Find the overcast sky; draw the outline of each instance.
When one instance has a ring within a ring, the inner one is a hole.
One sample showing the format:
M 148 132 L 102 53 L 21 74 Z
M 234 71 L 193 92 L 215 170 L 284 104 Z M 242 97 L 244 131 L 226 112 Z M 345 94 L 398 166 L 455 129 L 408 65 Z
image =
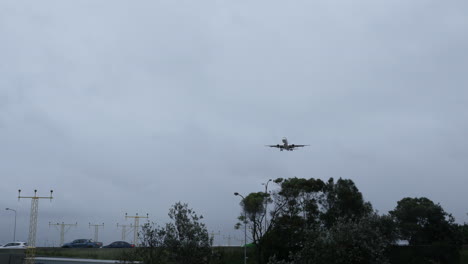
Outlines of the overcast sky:
M 130 224 L 124 214 L 149 214 L 151 222 L 166 223 L 169 206 L 179 201 L 185 202 L 204 218 L 209 230 L 222 233 L 215 237 L 215 245 L 228 243 L 226 236 L 242 237 L 242 232 L 232 229 L 240 212 L 239 199 L 232 192 L 248 193 L 263 190 L 262 182 L 279 177 L 350 178 L 379 213 L 387 213 L 404 197 L 428 197 L 454 215 L 458 223 L 467 222 L 468 150 L 468 1 L 399 0 L 377 1 L 266 1 L 191 1 L 187 0 L 129 1 L 104 0 L 98 1 L 11 1 L 0 1 L 0 240 L 0 245 L 13 239 L 13 212 L 3 210 L 7 207 L 18 209 L 17 239 L 27 241 L 30 199 L 17 200 L 18 188 L 25 195 L 47 196 L 52 188 L 55 199 L 39 201 L 37 246 L 58 244 L 59 232 L 47 222 L 79 223 L 65 235 L 65 240 L 94 237 L 89 224 L 106 223 L 98 239 L 106 243 L 121 239 L 116 224 Z M 279 143 L 284 135 L 291 143 L 312 145 L 294 152 L 281 152 L 263 145 Z

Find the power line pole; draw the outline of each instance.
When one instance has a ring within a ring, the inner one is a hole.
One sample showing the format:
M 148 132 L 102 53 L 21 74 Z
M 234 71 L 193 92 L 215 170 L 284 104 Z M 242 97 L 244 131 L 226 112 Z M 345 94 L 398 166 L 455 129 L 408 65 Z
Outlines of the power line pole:
M 51 222 L 49 222 L 49 227 L 51 226 L 55 226 L 60 232 L 60 242 L 59 246 L 63 245 L 64 243 L 64 234 L 69 231 L 70 228 L 74 226 L 76 227 L 77 225 L 77 223 L 73 224 L 64 224 L 63 222 L 61 223 L 51 224 Z M 59 226 L 60 228 L 60 229 L 58 228 Z M 66 227 L 68 228 L 65 228 Z
M 132 231 L 130 230 L 134 227 L 133 226 L 132 224 L 128 225 L 119 225 L 117 222 L 117 228 L 121 227 L 122 229 L 122 240 L 125 241 L 126 241 L 126 236 L 129 231 Z M 130 229 L 128 232 L 127 229 L 125 228 L 130 227 Z
M 29 228 L 28 247 L 26 251 L 26 264 L 34 264 L 35 260 L 35 255 L 36 235 L 37 227 L 38 207 L 38 203 L 39 199 L 49 199 L 50 201 L 53 199 L 52 194 L 53 194 L 53 190 L 50 191 L 50 197 L 41 197 L 37 196 L 37 190 L 34 190 L 34 196 L 21 196 L 21 190 L 18 190 L 18 201 L 22 198 L 31 199 L 30 222 Z
M 94 226 L 95 230 L 94 231 L 94 242 L 98 242 L 98 239 L 99 227 L 104 227 L 104 223 L 100 224 L 93 224 L 89 223 L 89 227 Z
M 146 216 L 138 216 L 138 212 L 135 216 L 128 216 L 126 212 L 125 214 L 125 218 L 134 218 L 134 239 L 133 243 L 136 247 L 138 244 L 138 228 L 140 227 L 139 224 L 139 219 L 142 218 L 149 218 L 147 213 Z

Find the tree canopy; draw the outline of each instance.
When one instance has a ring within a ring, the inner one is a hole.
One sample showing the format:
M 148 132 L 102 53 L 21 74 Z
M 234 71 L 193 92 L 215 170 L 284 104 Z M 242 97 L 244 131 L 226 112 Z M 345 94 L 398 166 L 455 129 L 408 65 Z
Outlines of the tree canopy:
M 407 198 L 409 197 L 399 200 L 395 209 L 390 211 L 390 215 L 394 218 L 397 225 L 400 238 L 408 241 L 412 245 L 429 245 L 435 242 L 443 242 L 451 244 L 461 244 L 461 238 L 459 235 L 458 228 L 454 223 L 454 218 L 449 214 L 444 211 L 440 204 L 436 204 L 426 197 L 416 198 Z
M 133 255 L 125 256 L 123 260 L 127 261 L 140 260 L 147 264 L 173 263 L 184 264 L 202 264 L 209 263 L 211 255 L 212 238 L 210 238 L 205 224 L 201 222 L 202 216 L 196 214 L 194 210 L 188 207 L 188 204 L 178 202 L 171 207 L 168 214 L 171 220 L 162 227 L 153 223 L 146 223 L 142 228 L 140 235 L 141 245 L 137 248 Z

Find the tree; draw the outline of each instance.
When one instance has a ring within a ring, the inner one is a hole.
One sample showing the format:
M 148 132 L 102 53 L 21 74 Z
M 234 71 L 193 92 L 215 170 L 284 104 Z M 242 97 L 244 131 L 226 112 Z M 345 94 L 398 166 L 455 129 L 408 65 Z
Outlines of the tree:
M 154 223 L 145 223 L 142 227 L 141 233 L 139 231 L 140 239 L 140 246 L 136 248 L 134 252 L 127 252 L 121 257 L 121 261 L 125 263 L 133 263 L 137 260 L 150 264 L 163 264 L 167 258 L 167 252 L 164 243 L 166 234 L 166 230 L 159 226 Z
M 386 234 L 386 226 L 388 219 L 386 216 L 381 216 L 374 213 L 355 219 L 341 217 L 335 220 L 332 227 L 322 226 L 316 229 L 309 230 L 303 248 L 293 257 L 294 263 L 334 264 L 339 264 L 343 263 L 350 264 L 381 264 L 388 263 L 385 253 L 388 247 L 394 242 L 394 238 Z
M 273 195 L 268 197 L 262 192 L 249 194 L 241 204 L 247 215 L 251 228 L 253 240 L 257 247 L 257 254 L 263 253 L 263 259 L 267 259 L 274 254 L 281 260 L 289 258 L 290 253 L 299 252 L 307 239 L 306 234 L 316 230 L 327 230 L 333 227 L 337 221 L 359 221 L 363 218 L 370 216 L 373 212 L 371 204 L 364 201 L 363 197 L 352 180 L 339 179 L 335 182 L 331 177 L 326 183 L 319 179 L 287 178 L 289 179 L 278 178 L 274 182 L 280 186 L 279 190 L 273 191 Z M 274 203 L 273 209 L 269 213 L 269 223 L 266 229 L 261 224 L 264 219 L 264 204 L 265 198 Z
M 146 264 L 159 264 L 164 263 L 187 264 L 191 263 L 196 264 L 200 264 L 209 263 L 211 255 L 212 238 L 210 238 L 205 224 L 200 222 L 203 217 L 197 214 L 185 204 L 178 202 L 171 207 L 168 214 L 171 220 L 163 228 L 157 225 L 148 223 L 143 226 L 140 235 L 140 247 L 136 248 L 134 254 L 122 257 L 122 261 L 130 261 L 139 260 Z
M 288 259 L 291 252 L 296 252 L 301 249 L 301 245 L 305 238 L 306 230 L 314 226 L 318 225 L 320 210 L 319 201 L 323 195 L 323 190 L 325 183 L 319 179 L 288 178 L 288 179 L 279 178 L 273 181 L 280 186 L 280 189 L 274 192 L 273 196 L 274 204 L 274 208 L 270 213 L 271 215 L 269 228 L 266 233 L 262 238 L 262 243 L 264 246 L 264 258 L 267 259 L 273 255 L 282 260 Z
M 164 245 L 168 252 L 168 258 L 170 262 L 185 264 L 194 263 L 192 264 L 204 263 L 208 263 L 211 255 L 212 238 L 210 237 L 205 224 L 200 222 L 203 216 L 197 214 L 185 204 L 178 202 L 170 209 L 168 216 L 173 221 L 165 225 L 165 230 Z
M 467 223 L 463 223 L 465 224 L 459 226 L 459 232 L 461 233 L 462 239 L 462 244 L 468 244 L 468 225 Z
M 243 213 L 238 219 L 242 221 L 244 225 L 250 224 L 251 235 L 253 241 L 252 243 L 256 246 L 257 258 L 258 263 L 262 263 L 262 252 L 263 244 L 261 239 L 266 231 L 263 222 L 265 218 L 266 214 L 265 209 L 265 202 L 270 201 L 269 194 L 262 192 L 257 192 L 255 193 L 251 193 L 244 198 L 240 203 L 243 209 Z M 235 226 L 236 229 L 240 229 L 241 223 L 237 223 Z
M 334 182 L 333 178 L 330 178 L 325 186 L 323 190 L 324 196 L 320 201 L 320 203 L 323 207 L 322 212 L 320 216 L 323 223 L 329 227 L 331 227 L 338 218 L 360 219 L 372 213 L 372 207 L 369 202 L 365 202 L 361 193 L 355 185 L 353 181 L 349 179 L 338 179 L 338 181 Z
M 408 241 L 410 245 L 429 245 L 435 242 L 444 242 L 449 244 L 458 245 L 461 243 L 458 229 L 454 223 L 454 218 L 449 214 L 444 211 L 440 204 L 436 204 L 428 198 L 423 197 L 421 198 L 404 198 L 398 202 L 396 208 L 389 213 L 395 218 L 397 224 L 400 238 Z

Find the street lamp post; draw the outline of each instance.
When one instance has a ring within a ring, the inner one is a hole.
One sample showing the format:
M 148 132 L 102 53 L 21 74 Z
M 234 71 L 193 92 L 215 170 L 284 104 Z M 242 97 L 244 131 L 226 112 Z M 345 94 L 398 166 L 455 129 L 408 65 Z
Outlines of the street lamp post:
M 16 210 L 10 208 L 6 208 L 6 210 L 14 211 L 15 215 L 14 230 L 14 237 L 13 242 L 16 241 L 16 214 L 17 214 Z
M 245 208 L 244 211 L 244 264 L 248 263 L 247 262 L 247 259 L 246 244 L 247 231 L 246 222 L 247 214 L 246 216 Z M 237 192 L 235 192 L 234 195 L 236 196 L 240 196 L 242 199 L 243 200 L 246 198 Z
M 268 201 L 267 197 L 268 191 L 267 193 L 268 187 L 268 183 L 272 181 L 272 179 L 270 179 L 265 183 L 263 183 L 261 184 L 265 186 L 265 231 L 263 232 L 266 232 L 267 228 L 267 207 Z

